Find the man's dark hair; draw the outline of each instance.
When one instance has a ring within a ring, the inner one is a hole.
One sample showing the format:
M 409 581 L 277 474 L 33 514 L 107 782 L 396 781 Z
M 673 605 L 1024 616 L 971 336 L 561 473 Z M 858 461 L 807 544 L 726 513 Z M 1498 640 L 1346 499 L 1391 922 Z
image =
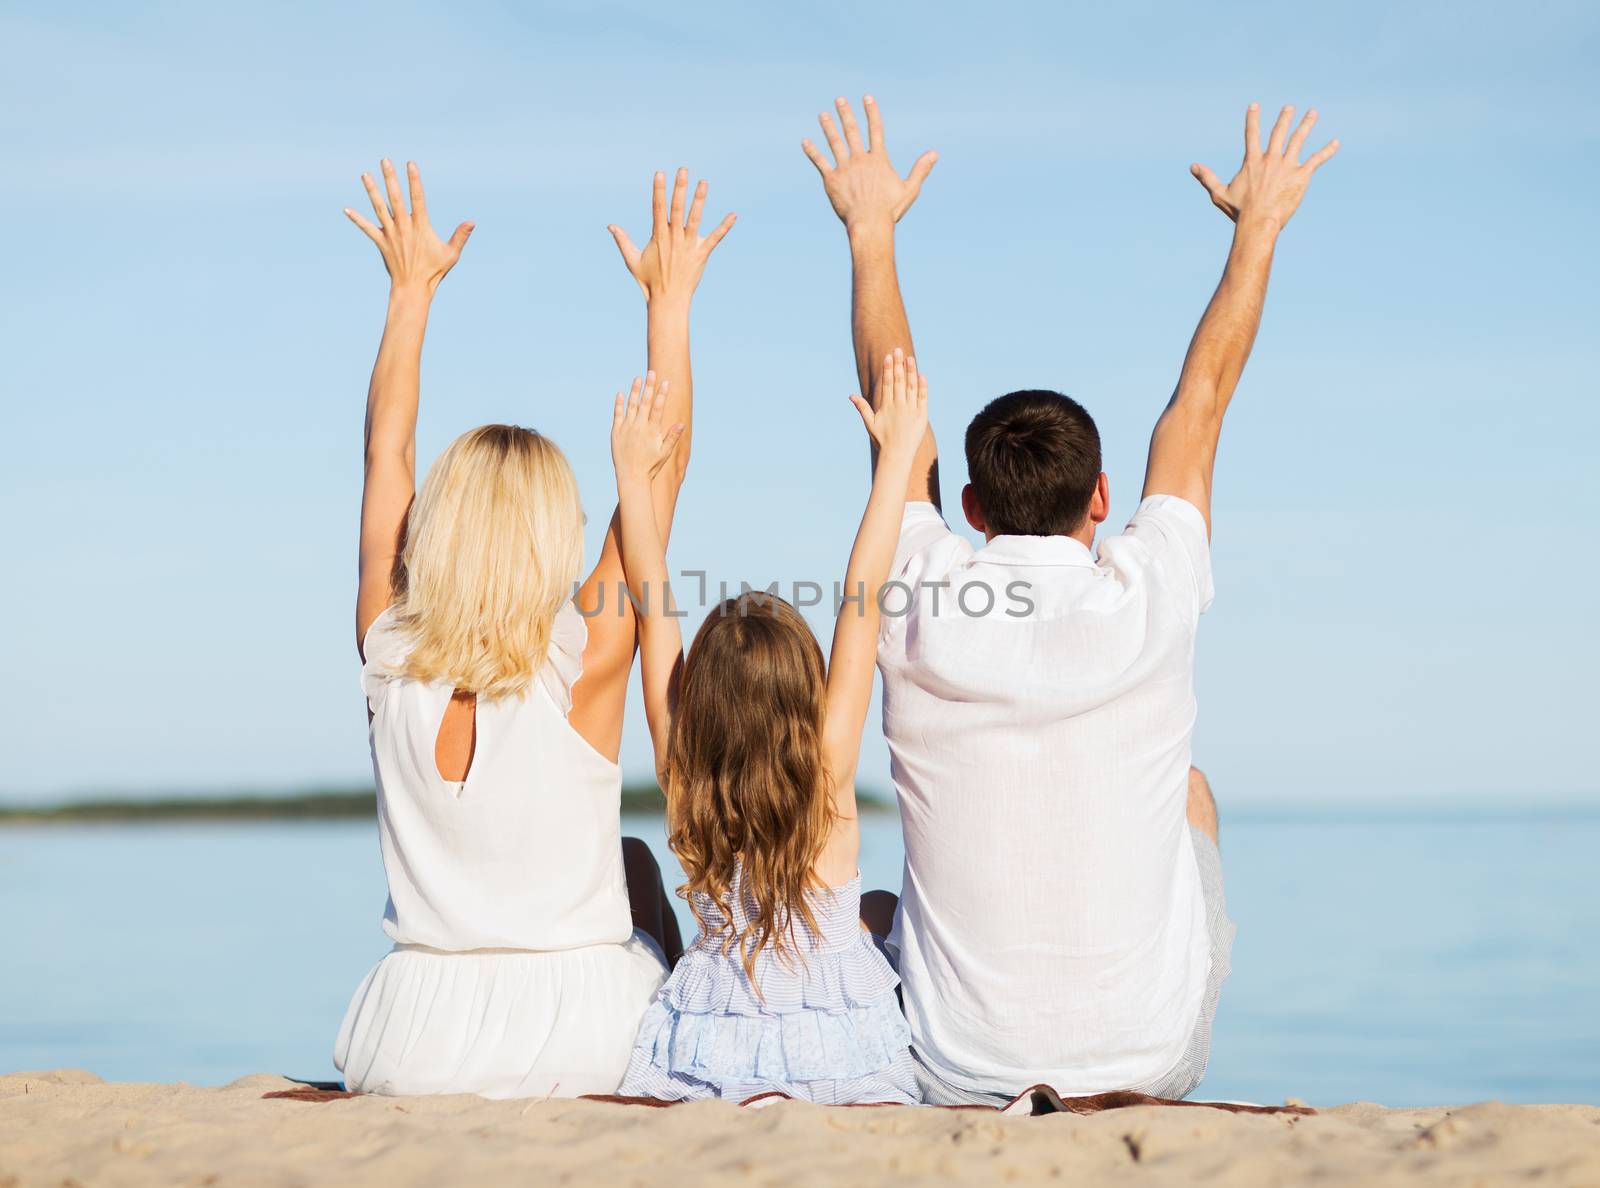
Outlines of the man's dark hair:
M 1046 390 L 1018 390 L 996 398 L 978 413 L 967 429 L 965 446 L 970 482 L 990 533 L 998 535 L 1054 535 L 1071 533 L 1083 524 L 1102 469 L 1100 436 L 1092 418 L 1080 404 L 1063 394 Z

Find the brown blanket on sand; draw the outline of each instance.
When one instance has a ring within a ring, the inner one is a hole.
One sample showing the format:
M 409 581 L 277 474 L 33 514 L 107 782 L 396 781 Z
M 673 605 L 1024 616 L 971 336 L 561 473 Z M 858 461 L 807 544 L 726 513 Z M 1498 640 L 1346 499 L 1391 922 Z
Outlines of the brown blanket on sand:
M 1000 1111 L 1035 1116 L 1057 1113 L 1091 1114 L 1135 1106 L 1164 1106 L 1214 1109 L 1237 1113 L 1310 1115 L 1317 1111 L 1305 1106 L 1264 1106 L 1233 1103 L 1163 1099 L 1129 1091 L 1111 1092 L 1082 1097 L 1063 1098 L 1048 1086 L 1036 1085 L 1020 1094 Z M 269 1092 L 262 1097 L 309 1102 L 324 1102 L 360 1096 L 348 1091 L 307 1085 L 302 1088 Z M 665 1108 L 683 1103 L 656 1099 L 613 1095 L 586 1095 L 581 1099 L 654 1108 Z M 790 1099 L 785 1093 L 770 1092 L 757 1095 L 739 1104 L 755 1108 Z M 987 1111 L 992 1107 L 978 1105 L 927 1107 Z M 858 1103 L 844 1108 L 879 1108 L 892 1103 Z

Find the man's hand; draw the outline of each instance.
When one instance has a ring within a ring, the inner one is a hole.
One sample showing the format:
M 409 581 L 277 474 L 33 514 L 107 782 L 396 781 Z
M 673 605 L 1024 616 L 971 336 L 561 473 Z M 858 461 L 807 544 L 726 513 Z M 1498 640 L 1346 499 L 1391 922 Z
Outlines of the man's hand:
M 1240 170 L 1226 186 L 1212 170 L 1196 162 L 1190 171 L 1207 190 L 1216 206 L 1238 224 L 1264 222 L 1280 230 L 1296 211 L 1313 172 L 1338 152 L 1339 141 L 1334 139 L 1302 164 L 1299 159 L 1303 146 L 1319 115 L 1314 109 L 1309 110 L 1292 136 L 1288 135 L 1295 108 L 1287 105 L 1280 111 L 1265 152 L 1261 149 L 1259 127 L 1260 106 L 1253 102 L 1246 113 L 1245 154 Z
M 708 185 L 703 179 L 698 183 L 685 215 L 688 169 L 677 170 L 669 213 L 665 192 L 665 175 L 658 171 L 653 178 L 652 214 L 653 220 L 651 237 L 641 252 L 619 225 L 608 225 L 628 269 L 650 302 L 663 298 L 688 302 L 699 282 L 708 257 L 732 227 L 737 216 L 730 212 L 707 237 L 698 234 Z
M 348 207 L 343 212 L 378 246 L 394 289 L 420 288 L 431 294 L 458 260 L 475 224 L 461 222 L 448 241 L 442 241 L 431 226 L 419 170 L 414 162 L 407 165 L 411 209 L 407 211 L 392 162 L 386 159 L 380 162 L 387 194 L 380 191 L 370 173 L 361 176 L 379 224 L 375 226 Z
M 1317 116 L 1310 110 L 1291 138 L 1288 134 L 1294 108 L 1282 109 L 1264 154 L 1259 143 L 1259 104 L 1251 104 L 1246 117 L 1246 152 L 1242 168 L 1226 187 L 1211 171 L 1197 164 L 1190 169 L 1236 226 L 1224 274 L 1193 336 L 1173 395 L 1152 436 L 1143 495 L 1175 495 L 1197 507 L 1210 530 L 1213 470 L 1222 423 L 1259 329 L 1277 237 L 1300 203 L 1313 171 L 1335 154 L 1340 142 L 1332 141 L 1303 164 L 1297 159 Z
M 884 138 L 881 115 L 871 94 L 863 99 L 871 145 L 864 145 L 850 105 L 843 96 L 836 100 L 843 137 L 827 112 L 819 114 L 819 121 L 835 162 L 831 168 L 824 154 L 809 139 L 802 141 L 802 149 L 821 174 L 826 193 L 838 217 L 850 228 L 865 224 L 893 225 L 916 200 L 922 184 L 937 160 L 937 153 L 930 151 L 921 155 L 903 179 L 890 162 Z
M 647 491 L 650 481 L 672 454 L 685 426 L 681 424 L 668 424 L 665 419 L 667 380 L 658 381 L 654 372 L 649 372 L 643 380 L 636 377 L 628 394 L 617 392 L 610 445 L 619 489 L 626 491 L 631 484 L 642 484 Z

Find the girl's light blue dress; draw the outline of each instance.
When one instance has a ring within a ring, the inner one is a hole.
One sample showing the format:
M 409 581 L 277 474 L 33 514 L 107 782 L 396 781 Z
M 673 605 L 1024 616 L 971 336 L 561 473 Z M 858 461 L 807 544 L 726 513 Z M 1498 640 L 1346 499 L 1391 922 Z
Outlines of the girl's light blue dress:
M 840 887 L 808 891 L 808 903 L 818 926 L 814 933 L 801 918 L 795 920 L 794 939 L 782 958 L 765 949 L 755 963 L 760 995 L 748 978 L 737 950 L 721 951 L 728 921 L 709 896 L 697 893 L 694 904 L 706 928 L 686 952 L 645 1013 L 620 1093 L 666 1100 L 718 1097 L 740 1101 L 771 1090 L 823 1104 L 919 1101 L 906 1024 L 896 996 L 898 977 L 859 922 L 860 876 Z M 737 876 L 729 897 L 734 909 L 733 926 L 742 932 L 750 909 Z

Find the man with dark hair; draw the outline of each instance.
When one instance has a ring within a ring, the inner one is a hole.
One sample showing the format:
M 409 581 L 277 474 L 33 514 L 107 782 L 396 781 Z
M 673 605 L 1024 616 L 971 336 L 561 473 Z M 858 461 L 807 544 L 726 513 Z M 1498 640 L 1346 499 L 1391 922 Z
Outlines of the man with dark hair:
M 1212 600 L 1209 542 L 1211 475 L 1222 419 L 1257 334 L 1276 239 L 1336 141 L 1300 162 L 1314 110 L 1291 132 L 1293 109 L 1282 110 L 1263 151 L 1255 104 L 1247 111 L 1244 164 L 1229 184 L 1199 164 L 1191 170 L 1235 227 L 1226 269 L 1194 335 L 1175 391 L 1153 432 L 1142 501 L 1124 532 L 1092 545 L 1110 506 L 1097 429 L 1082 405 L 1054 391 L 1022 390 L 994 399 L 970 424 L 965 443 L 970 482 L 961 494 L 966 520 L 988 543 L 976 550 L 940 517 L 936 442 L 929 427 L 913 477 L 892 576 L 910 596 L 905 614 L 886 618 L 878 652 L 884 687 L 884 722 L 905 835 L 906 875 L 887 944 L 900 972 L 922 1091 L 931 1103 L 999 1103 L 1038 1082 L 1071 1096 L 1126 1088 L 1178 1099 L 1200 1082 L 1235 928 L 1226 916 L 1214 804 L 1204 777 L 1191 766 L 1194 640 L 1198 618 Z M 894 259 L 894 230 L 936 160 L 927 152 L 903 179 L 888 161 L 878 107 L 866 97 L 866 141 L 846 100 L 820 119 L 833 159 L 804 144 L 848 233 L 853 263 L 852 335 L 864 394 L 885 354 L 913 349 Z
M 1052 391 L 1022 390 L 997 398 L 981 410 L 968 427 L 965 442 L 970 482 L 963 495 L 965 512 L 975 527 L 989 535 L 1053 536 L 1070 534 L 1082 524 L 1102 479 L 1099 431 L 1087 411 L 1073 399 Z

